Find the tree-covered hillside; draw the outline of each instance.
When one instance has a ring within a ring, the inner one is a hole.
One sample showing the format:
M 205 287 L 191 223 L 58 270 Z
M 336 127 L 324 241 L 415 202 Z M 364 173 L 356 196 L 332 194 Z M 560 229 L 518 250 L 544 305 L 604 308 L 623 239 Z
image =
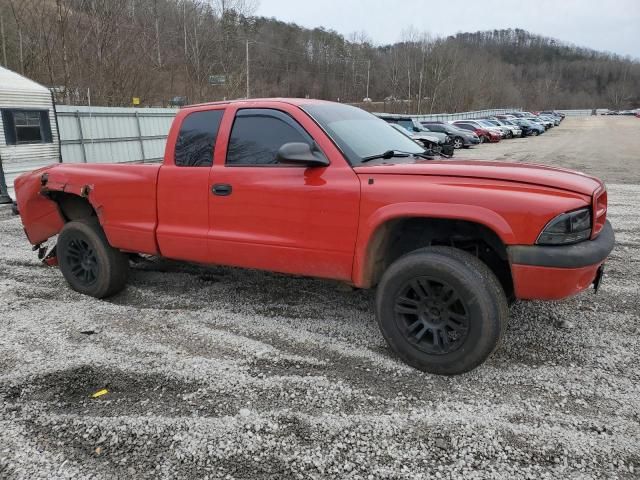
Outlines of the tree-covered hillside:
M 367 96 L 375 102 L 387 101 L 383 108 L 412 112 L 448 112 L 504 106 L 521 106 L 529 109 L 552 108 L 628 108 L 640 105 L 640 62 L 565 44 L 519 30 L 466 33 L 447 38 L 437 38 L 397 25 L 399 43 L 377 47 L 365 34 L 342 35 L 322 28 L 310 29 L 272 19 L 253 17 L 254 3 L 249 0 L 0 0 L 0 63 L 56 89 L 60 102 L 87 103 L 89 95 L 95 105 L 129 105 L 133 97 L 140 97 L 143 105 L 166 105 L 172 97 L 184 96 L 191 102 L 244 97 L 247 91 L 247 49 L 249 54 L 249 95 L 253 97 L 278 96 L 305 96 L 359 103 Z

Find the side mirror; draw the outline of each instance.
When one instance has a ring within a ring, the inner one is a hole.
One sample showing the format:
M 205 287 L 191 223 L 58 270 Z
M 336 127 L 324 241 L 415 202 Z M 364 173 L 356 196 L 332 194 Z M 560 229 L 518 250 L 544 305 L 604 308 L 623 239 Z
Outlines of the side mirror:
M 418 127 L 414 126 L 413 127 L 413 131 L 415 132 L 419 132 L 421 131 Z
M 276 155 L 276 159 L 278 163 L 311 167 L 327 167 L 330 163 L 326 157 L 316 148 L 313 149 L 309 144 L 301 142 L 291 142 L 281 146 Z

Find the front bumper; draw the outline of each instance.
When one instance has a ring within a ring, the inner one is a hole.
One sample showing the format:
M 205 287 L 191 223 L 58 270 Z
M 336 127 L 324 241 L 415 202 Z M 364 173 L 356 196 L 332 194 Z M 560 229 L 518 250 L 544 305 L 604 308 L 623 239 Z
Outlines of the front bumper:
M 588 240 L 573 245 L 561 246 L 508 246 L 508 252 L 516 297 L 522 299 L 542 299 L 549 300 L 565 298 L 577 294 L 590 286 L 596 278 L 600 267 L 613 249 L 615 242 L 615 236 L 611 224 L 607 221 L 603 230 L 595 240 Z

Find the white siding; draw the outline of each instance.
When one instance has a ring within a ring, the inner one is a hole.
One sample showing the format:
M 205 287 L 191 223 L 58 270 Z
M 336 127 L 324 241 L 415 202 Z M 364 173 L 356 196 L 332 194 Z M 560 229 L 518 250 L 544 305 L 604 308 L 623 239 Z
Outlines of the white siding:
M 7 145 L 4 133 L 4 126 L 0 116 L 0 154 L 10 197 L 14 198 L 13 181 L 20 174 L 57 162 L 59 157 L 58 136 L 51 95 L 48 89 L 19 75 L 0 67 L 0 108 L 28 108 L 48 110 L 53 142 L 48 144 Z

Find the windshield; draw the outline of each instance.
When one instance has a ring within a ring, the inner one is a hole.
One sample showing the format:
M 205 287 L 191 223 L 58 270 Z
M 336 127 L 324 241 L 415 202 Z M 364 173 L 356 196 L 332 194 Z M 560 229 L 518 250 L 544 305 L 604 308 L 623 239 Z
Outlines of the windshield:
M 385 121 L 361 109 L 347 105 L 328 103 L 303 105 L 302 109 L 310 115 L 325 131 L 342 151 L 352 166 L 359 165 L 364 158 L 380 154 L 390 150 L 395 150 L 409 153 L 424 154 L 424 149 L 406 135 L 395 129 Z
M 495 128 L 495 125 L 488 121 L 484 120 L 478 120 L 478 123 L 484 126 L 492 128 Z

